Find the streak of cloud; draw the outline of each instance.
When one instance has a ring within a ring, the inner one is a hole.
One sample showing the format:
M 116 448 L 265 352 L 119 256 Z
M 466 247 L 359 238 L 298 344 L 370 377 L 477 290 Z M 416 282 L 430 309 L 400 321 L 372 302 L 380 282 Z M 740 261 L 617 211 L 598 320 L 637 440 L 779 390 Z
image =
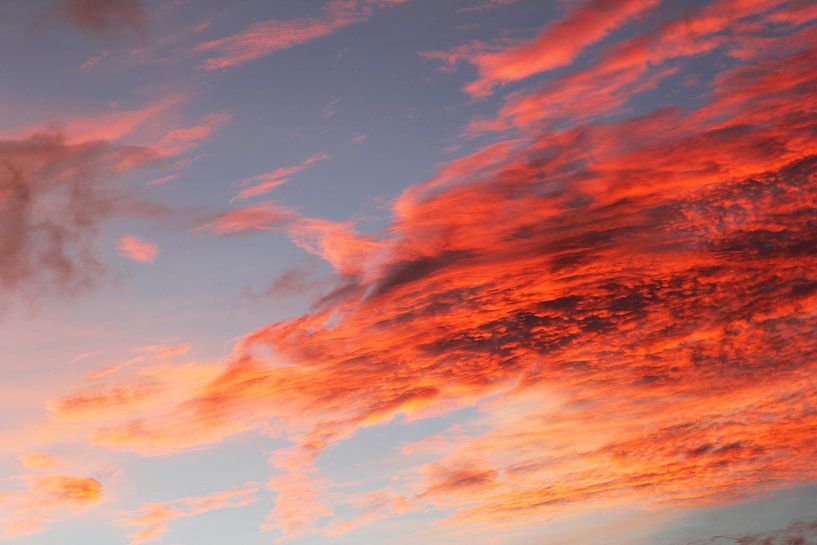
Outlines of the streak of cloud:
M 330 0 L 324 7 L 322 17 L 282 20 L 272 20 L 255 23 L 240 33 L 227 37 L 200 43 L 195 51 L 209 55 L 202 67 L 206 70 L 221 70 L 237 67 L 282 50 L 326 36 L 344 27 L 364 21 L 372 16 L 376 10 L 395 4 L 403 3 L 408 0 Z

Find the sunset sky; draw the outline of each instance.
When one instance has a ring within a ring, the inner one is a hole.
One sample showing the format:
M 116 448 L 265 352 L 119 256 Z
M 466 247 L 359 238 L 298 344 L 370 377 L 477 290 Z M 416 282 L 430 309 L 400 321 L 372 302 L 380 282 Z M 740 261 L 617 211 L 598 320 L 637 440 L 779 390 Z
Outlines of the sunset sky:
M 0 541 L 38 545 L 817 545 L 817 1 L 803 0 L 0 0 Z

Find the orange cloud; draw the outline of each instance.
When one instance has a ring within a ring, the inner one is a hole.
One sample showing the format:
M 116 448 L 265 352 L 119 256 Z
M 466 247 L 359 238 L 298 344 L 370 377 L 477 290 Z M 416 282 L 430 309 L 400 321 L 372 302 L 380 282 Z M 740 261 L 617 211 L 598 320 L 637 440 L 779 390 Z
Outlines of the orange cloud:
M 144 263 L 153 263 L 157 257 L 159 252 L 159 248 L 157 244 L 145 241 L 133 235 L 125 235 L 120 239 L 119 246 L 119 254 L 133 261 Z
M 189 343 L 182 343 L 174 345 L 168 345 L 162 344 L 143 346 L 136 349 L 137 351 L 150 353 L 154 354 L 156 358 L 162 359 L 175 357 L 188 353 L 192 347 Z
M 29 469 L 53 469 L 59 467 L 63 463 L 61 457 L 43 453 L 25 453 L 18 456 L 19 462 L 25 467 Z
M 169 526 L 174 520 L 196 516 L 220 509 L 241 507 L 252 504 L 256 499 L 257 486 L 252 482 L 244 486 L 204 496 L 182 498 L 177 500 L 166 502 L 145 504 L 134 512 L 122 515 L 117 521 L 118 525 L 125 527 L 138 527 L 139 529 L 130 535 L 130 545 L 139 545 L 159 538 L 169 530 Z
M 563 18 L 549 25 L 531 42 L 500 49 L 477 43 L 472 47 L 459 48 L 450 54 L 433 53 L 425 55 L 453 64 L 459 61 L 466 61 L 477 66 L 480 78 L 466 86 L 466 91 L 476 96 L 484 96 L 490 94 L 496 85 L 518 81 L 540 73 L 571 64 L 583 50 L 603 39 L 619 27 L 631 21 L 642 13 L 659 4 L 659 0 L 589 0 L 573 10 Z M 495 6 L 482 4 L 474 7 L 469 10 L 488 9 Z
M 343 274 L 352 276 L 364 273 L 368 262 L 375 252 L 379 249 L 379 245 L 373 238 L 357 233 L 352 222 L 338 222 L 301 216 L 296 213 L 273 202 L 269 201 L 232 210 L 221 215 L 214 220 L 200 227 L 199 230 L 219 235 L 261 231 L 285 231 L 296 245 L 325 259 L 337 270 Z
M 199 372 L 197 381 L 182 380 L 176 368 L 90 389 L 54 402 L 56 416 L 88 419 L 93 444 L 155 456 L 203 446 L 252 429 L 283 436 L 293 443 L 270 460 L 277 473 L 268 484 L 278 493 L 268 526 L 290 536 L 311 531 L 335 533 L 416 508 L 450 512 L 449 523 L 521 524 L 584 506 L 679 506 L 726 502 L 815 478 L 817 417 L 807 400 L 816 398 L 813 332 L 817 326 L 817 225 L 812 219 L 817 208 L 817 73 L 817 42 L 806 27 L 781 38 L 777 27 L 759 32 L 775 45 L 754 55 L 735 57 L 695 108 L 661 108 L 636 117 L 600 120 L 603 105 L 620 105 L 676 67 L 651 65 L 712 50 L 735 19 L 755 25 L 766 15 L 785 20 L 777 3 L 732 0 L 710 3 L 685 24 L 670 20 L 649 34 L 617 44 L 577 80 L 609 71 L 611 86 L 586 105 L 572 108 L 570 90 L 543 113 L 531 106 L 529 124 L 509 116 L 524 132 L 445 165 L 435 177 L 406 191 L 395 201 L 393 222 L 379 235 L 357 235 L 352 224 L 303 217 L 272 202 L 233 210 L 204 227 L 215 234 L 281 230 L 307 250 L 328 259 L 348 282 L 301 316 L 268 325 L 243 337 L 227 366 Z M 478 418 L 405 451 L 425 458 L 399 470 L 405 490 L 352 500 L 360 516 L 344 519 L 331 483 L 320 474 L 320 455 L 363 428 L 448 413 L 464 406 L 475 408 Z M 184 386 L 157 401 L 171 379 Z M 567 122 L 536 125 L 555 111 Z
M 56 475 L 40 476 L 27 475 L 19 478 L 26 484 L 26 488 L 19 491 L 0 493 L 0 540 L 20 539 L 46 530 L 52 523 L 65 517 L 74 515 L 100 502 L 103 493 L 102 486 L 96 479 L 85 477 L 77 477 Z
M 679 70 L 679 62 L 722 49 L 740 56 L 766 34 L 766 26 L 747 23 L 760 15 L 779 21 L 791 32 L 815 16 L 797 9 L 797 2 L 771 3 L 765 0 L 717 0 L 685 16 L 665 21 L 654 28 L 613 44 L 587 66 L 546 82 L 536 92 L 511 96 L 495 119 L 473 121 L 470 128 L 471 132 L 495 131 L 513 128 L 534 129 L 543 123 L 558 124 L 569 120 L 574 123 L 600 116 L 620 113 L 622 107 L 636 95 L 655 88 L 661 81 Z M 807 41 L 809 36 L 787 37 L 766 41 L 763 48 L 755 51 L 767 51 L 773 47 Z M 478 81 L 472 85 L 478 88 L 482 83 Z M 791 17 L 796 12 L 800 17 Z
M 347 275 L 356 275 L 361 274 L 365 271 L 366 263 L 378 249 L 379 245 L 374 239 L 356 233 L 354 227 L 351 223 L 341 223 L 312 218 L 299 218 L 288 225 L 287 230 L 291 238 L 295 244 L 316 255 L 320 256 L 333 265 L 336 270 Z

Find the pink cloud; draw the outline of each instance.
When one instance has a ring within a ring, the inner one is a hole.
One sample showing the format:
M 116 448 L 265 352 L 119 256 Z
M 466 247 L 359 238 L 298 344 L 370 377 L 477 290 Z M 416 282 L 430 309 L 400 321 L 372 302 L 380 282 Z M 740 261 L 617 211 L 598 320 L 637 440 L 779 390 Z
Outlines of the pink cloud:
M 125 235 L 120 239 L 119 246 L 119 252 L 122 256 L 134 261 L 142 263 L 153 263 L 157 257 L 159 252 L 159 248 L 157 244 L 146 241 L 132 235 Z
M 25 453 L 18 456 L 18 461 L 25 467 L 29 469 L 54 469 L 62 465 L 63 461 L 60 457 L 54 455 L 43 453 L 34 452 L 30 453 Z
M 26 484 L 22 490 L 0 493 L 0 541 L 19 539 L 42 532 L 55 522 L 88 509 L 99 503 L 103 495 L 102 484 L 95 478 L 57 475 L 24 475 L 16 478 Z
M 199 228 L 199 230 L 221 235 L 253 231 L 269 231 L 279 229 L 297 216 L 293 211 L 268 200 L 259 204 L 236 209 L 226 213 Z
M 394 4 L 399 4 L 409 0 L 330 0 L 323 8 L 324 13 L 322 17 L 284 20 L 272 20 L 256 23 L 239 33 L 231 36 L 202 43 L 196 47 L 196 51 L 211 54 L 202 67 L 207 70 L 219 70 L 239 66 L 274 53 L 330 34 L 346 26 L 366 20 L 378 9 Z
M 231 201 L 250 198 L 262 195 L 268 192 L 272 189 L 288 182 L 289 177 L 302 171 L 308 168 L 317 162 L 329 159 L 328 155 L 324 153 L 317 153 L 295 165 L 283 167 L 254 176 L 241 181 L 236 184 L 243 188 Z
M 148 182 L 148 185 L 162 185 L 173 181 L 179 178 L 181 176 L 178 174 L 168 174 L 170 175 L 163 176 L 152 180 Z
M 237 508 L 249 505 L 256 501 L 257 484 L 249 483 L 243 486 L 204 496 L 188 497 L 166 502 L 149 503 L 143 505 L 133 512 L 122 515 L 116 522 L 123 527 L 134 527 L 138 528 L 134 533 L 130 534 L 130 545 L 139 545 L 157 539 L 165 534 L 169 529 L 170 523 L 178 519 L 193 517 L 213 511 L 229 508 Z
M 25 138 L 46 132 L 54 130 L 55 125 L 60 129 L 68 144 L 75 144 L 98 141 L 116 141 L 133 134 L 140 127 L 149 121 L 177 106 L 187 99 L 183 96 L 177 95 L 159 99 L 140 108 L 125 110 L 118 110 L 81 116 L 70 117 L 65 121 L 57 123 L 40 123 L 17 129 L 0 133 L 0 139 L 7 138 Z
M 162 139 L 157 142 L 155 146 L 158 151 L 164 155 L 171 156 L 179 155 L 187 152 L 199 146 L 202 142 L 210 137 L 214 131 L 229 121 L 230 117 L 228 113 L 220 112 L 206 115 L 199 124 L 193 126 L 173 129 L 166 134 Z

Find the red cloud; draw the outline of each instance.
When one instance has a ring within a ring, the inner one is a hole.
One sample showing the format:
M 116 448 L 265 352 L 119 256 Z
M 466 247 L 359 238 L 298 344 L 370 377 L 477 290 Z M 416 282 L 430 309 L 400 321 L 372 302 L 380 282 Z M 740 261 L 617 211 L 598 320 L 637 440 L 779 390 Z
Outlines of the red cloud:
M 359 430 L 401 417 L 408 419 L 440 414 L 472 405 L 481 416 L 440 451 L 440 459 L 406 470 L 407 489 L 399 508 L 386 507 L 388 494 L 363 502 L 363 521 L 419 506 L 453 510 L 452 520 L 518 523 L 588 504 L 684 505 L 723 502 L 815 478 L 817 417 L 808 401 L 816 397 L 813 332 L 817 326 L 817 143 L 817 47 L 812 30 L 789 25 L 786 37 L 763 24 L 765 15 L 780 20 L 786 4 L 744 0 L 709 4 L 685 26 L 677 20 L 613 47 L 585 72 L 567 75 L 564 100 L 541 105 L 509 119 L 528 131 L 449 164 L 432 179 L 406 191 L 395 203 L 393 221 L 381 236 L 360 236 L 347 224 L 301 217 L 270 202 L 233 211 L 206 226 L 215 233 L 282 229 L 304 248 L 329 259 L 350 283 L 300 317 L 268 325 L 244 337 L 223 373 L 183 390 L 177 403 L 158 409 L 148 395 L 132 403 L 131 413 L 100 423 L 91 436 L 96 444 L 155 455 L 208 444 L 254 428 L 285 435 L 294 445 L 273 457 L 278 506 L 270 525 L 294 536 L 336 511 L 316 466 L 321 452 Z M 730 29 L 736 42 L 744 43 L 734 20 L 751 25 L 750 36 L 773 39 L 762 53 L 732 58 L 698 108 L 663 108 L 632 118 L 599 120 L 605 102 L 618 107 L 673 67 L 661 63 L 715 49 Z M 107 407 L 140 392 L 110 386 L 63 399 L 57 406 L 67 417 Z M 568 101 L 594 89 L 578 84 L 593 74 L 611 74 L 610 84 L 582 110 Z M 557 111 L 565 123 L 536 124 Z M 336 520 L 323 528 L 330 533 L 348 526 Z M 541 93 L 561 92 L 548 84 Z
M 521 80 L 538 73 L 554 69 L 569 64 L 586 48 L 604 38 L 619 27 L 658 4 L 660 0 L 590 0 L 573 11 L 564 18 L 547 27 L 531 42 L 494 52 L 476 52 L 464 59 L 478 67 L 481 78 L 465 87 L 467 91 L 478 96 L 489 94 L 495 85 Z

